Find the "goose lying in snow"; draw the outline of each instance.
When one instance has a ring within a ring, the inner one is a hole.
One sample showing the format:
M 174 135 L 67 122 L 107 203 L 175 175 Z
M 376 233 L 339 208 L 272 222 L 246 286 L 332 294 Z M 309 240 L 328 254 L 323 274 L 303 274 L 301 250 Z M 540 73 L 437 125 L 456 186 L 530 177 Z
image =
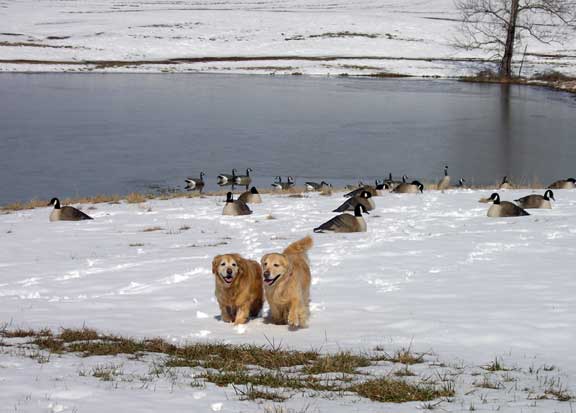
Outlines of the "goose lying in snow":
M 354 211 L 357 205 L 362 205 L 366 211 L 370 211 L 375 209 L 375 204 L 372 198 L 371 193 L 367 191 L 363 191 L 361 195 L 353 197 L 348 199 L 341 205 L 332 212 Z
M 223 209 L 222 215 L 236 216 L 243 215 L 248 215 L 253 213 L 248 206 L 243 202 L 239 200 L 233 200 L 232 192 L 228 192 L 227 195 L 226 203 Z
M 547 190 L 543 196 L 535 194 L 526 196 L 514 201 L 522 208 L 529 209 L 534 209 L 538 208 L 545 209 L 551 209 L 551 199 L 555 201 L 554 195 L 551 190 Z
M 72 221 L 90 220 L 94 219 L 81 211 L 71 206 L 63 206 L 62 208 L 58 198 L 53 198 L 48 205 L 49 206 L 54 205 L 54 208 L 50 215 L 49 219 L 52 223 L 52 221 Z
M 368 213 L 363 205 L 357 204 L 354 210 L 354 216 L 347 213 L 345 213 L 338 215 L 313 230 L 315 233 L 330 232 L 338 232 L 342 233 L 351 232 L 366 232 L 367 230 L 366 222 L 362 216 L 362 212 Z
M 395 187 L 393 191 L 391 192 L 398 193 L 419 193 L 417 192 L 423 193 L 424 188 L 423 184 L 416 180 L 411 183 L 402 183 Z
M 262 203 L 262 200 L 259 193 L 256 188 L 257 187 L 252 187 L 250 190 L 243 193 L 239 196 L 238 200 L 243 202 L 247 204 L 251 203 L 256 204 L 258 204 Z
M 564 180 L 559 180 L 554 182 L 547 187 L 550 189 L 571 189 L 576 188 L 576 180 L 573 178 L 569 178 Z
M 505 217 L 524 216 L 531 215 L 520 207 L 510 202 L 506 201 L 501 201 L 498 193 L 493 193 L 487 200 L 487 202 L 493 201 L 493 205 L 489 209 L 487 213 L 487 217 Z

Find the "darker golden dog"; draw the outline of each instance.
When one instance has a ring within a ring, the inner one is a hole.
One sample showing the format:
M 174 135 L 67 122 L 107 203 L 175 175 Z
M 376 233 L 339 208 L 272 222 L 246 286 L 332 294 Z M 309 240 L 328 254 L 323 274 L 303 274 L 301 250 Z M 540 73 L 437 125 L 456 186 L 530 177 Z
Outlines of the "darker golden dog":
M 226 322 L 234 322 L 234 324 L 242 324 L 247 322 L 249 318 L 258 316 L 262 308 L 263 302 L 263 290 L 261 278 L 261 267 L 256 261 L 244 259 L 239 254 L 227 254 L 214 257 L 212 264 L 212 271 L 215 276 L 215 294 L 220 307 L 222 320 Z
M 277 324 L 288 324 L 291 330 L 307 326 L 309 315 L 309 301 L 311 278 L 307 252 L 313 245 L 312 237 L 308 236 L 291 244 L 281 253 L 273 253 L 263 256 L 261 260 L 265 295 L 270 307 L 268 321 Z

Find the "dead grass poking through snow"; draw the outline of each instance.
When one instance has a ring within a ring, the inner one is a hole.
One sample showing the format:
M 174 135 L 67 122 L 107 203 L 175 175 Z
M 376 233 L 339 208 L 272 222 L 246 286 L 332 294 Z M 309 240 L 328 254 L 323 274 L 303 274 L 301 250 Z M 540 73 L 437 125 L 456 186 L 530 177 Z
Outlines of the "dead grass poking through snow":
M 155 227 L 148 227 L 142 230 L 142 232 L 152 232 L 159 231 L 163 230 L 163 228 L 158 226 L 153 226 Z

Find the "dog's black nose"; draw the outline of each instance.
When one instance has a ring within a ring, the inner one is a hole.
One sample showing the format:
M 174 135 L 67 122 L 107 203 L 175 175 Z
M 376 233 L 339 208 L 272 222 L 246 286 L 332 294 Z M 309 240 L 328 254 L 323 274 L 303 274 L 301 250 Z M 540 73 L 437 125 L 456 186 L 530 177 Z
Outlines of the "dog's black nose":
M 262 274 L 266 277 L 269 277 L 270 276 L 270 272 L 269 271 L 266 271 Z
M 228 275 L 232 275 L 233 271 L 231 268 L 228 268 L 226 272 L 227 272 Z

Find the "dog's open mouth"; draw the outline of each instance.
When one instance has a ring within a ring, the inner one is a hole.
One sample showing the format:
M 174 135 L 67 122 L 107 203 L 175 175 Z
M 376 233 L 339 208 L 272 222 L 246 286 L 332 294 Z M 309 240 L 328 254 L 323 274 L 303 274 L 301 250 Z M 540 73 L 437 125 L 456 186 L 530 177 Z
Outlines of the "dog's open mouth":
M 225 275 L 227 276 L 222 276 L 222 279 L 228 284 L 232 283 L 233 279 L 234 279 L 232 275 Z
M 273 278 L 264 278 L 264 281 L 268 286 L 272 286 L 282 274 L 279 274 L 279 275 Z

